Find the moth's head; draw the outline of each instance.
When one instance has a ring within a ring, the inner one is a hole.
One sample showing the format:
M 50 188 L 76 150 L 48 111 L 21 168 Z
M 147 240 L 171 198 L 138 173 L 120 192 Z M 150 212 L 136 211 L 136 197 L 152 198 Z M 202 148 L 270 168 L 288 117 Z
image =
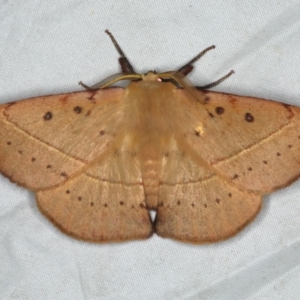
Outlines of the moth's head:
M 146 81 L 161 81 L 161 80 L 159 76 L 156 71 L 149 71 L 148 73 L 140 75 L 142 76 L 141 79 L 141 80 Z
M 115 74 L 92 86 L 88 88 L 91 89 L 102 89 L 112 85 L 113 84 L 120 81 L 127 80 L 133 81 L 162 82 L 170 82 L 174 84 L 175 86 L 180 87 L 185 87 L 188 82 L 184 78 L 184 74 L 181 73 L 177 71 L 173 71 L 161 73 L 157 73 L 156 71 L 149 71 L 149 72 L 145 74 L 131 73 L 119 73 Z
M 182 78 L 184 77 L 179 74 L 175 74 L 178 73 L 180 73 L 174 71 L 162 73 L 158 73 L 155 71 L 149 71 L 148 73 L 144 74 L 141 75 L 141 79 L 139 79 L 144 81 L 161 82 L 170 82 L 174 84 L 174 85 L 178 87 L 180 86 L 179 82 L 177 82 L 176 78 Z

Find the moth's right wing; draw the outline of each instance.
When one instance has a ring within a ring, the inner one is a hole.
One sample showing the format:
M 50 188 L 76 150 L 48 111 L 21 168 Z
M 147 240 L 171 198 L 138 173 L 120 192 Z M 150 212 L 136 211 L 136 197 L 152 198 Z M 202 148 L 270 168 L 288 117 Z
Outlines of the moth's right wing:
M 139 160 L 133 151 L 129 149 L 121 142 L 105 159 L 95 162 L 84 172 L 72 178 L 58 186 L 43 190 L 37 191 L 37 202 L 40 209 L 52 222 L 64 232 L 70 235 L 80 239 L 96 242 L 106 242 L 148 238 L 153 233 L 153 225 L 145 201 L 145 195 L 141 175 L 141 169 Z
M 158 235 L 192 243 L 204 243 L 213 242 L 225 239 L 236 234 L 251 221 L 256 216 L 260 209 L 262 200 L 261 196 L 238 188 L 229 183 L 217 174 L 191 151 L 183 151 L 174 140 L 171 150 L 163 160 L 163 164 L 161 182 L 159 189 L 159 201 L 157 211 L 157 216 L 155 222 L 155 230 Z
M 6 104 L 0 106 L 0 171 L 12 181 L 33 190 L 37 190 L 60 184 L 80 172 L 84 167 L 95 159 L 105 154 L 107 150 L 115 140 L 122 121 L 122 109 L 124 93 L 124 89 L 111 88 L 103 90 L 79 92 L 33 98 Z

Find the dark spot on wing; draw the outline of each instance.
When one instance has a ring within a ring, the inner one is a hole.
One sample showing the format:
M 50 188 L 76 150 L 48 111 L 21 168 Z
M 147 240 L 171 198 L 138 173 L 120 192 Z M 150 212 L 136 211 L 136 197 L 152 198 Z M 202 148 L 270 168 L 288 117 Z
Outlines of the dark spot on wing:
M 254 118 L 252 114 L 248 113 L 246 113 L 245 116 L 245 120 L 248 122 L 253 122 L 254 120 Z
M 80 197 L 79 195 L 77 199 L 79 200 L 77 201 L 79 201 L 83 200 L 82 199 L 81 195 Z
M 216 198 L 215 202 L 219 204 L 221 201 L 219 198 Z
M 292 118 L 294 114 L 293 113 L 291 109 L 291 106 L 287 104 L 283 103 L 281 103 L 283 106 L 284 107 L 290 112 L 290 115 L 288 117 L 290 120 Z
M 276 153 L 277 156 L 281 156 L 281 153 L 279 152 Z
M 74 109 L 74 112 L 78 114 L 80 114 L 82 111 L 82 107 L 78 106 L 77 105 Z
M 64 104 L 68 102 L 68 100 L 69 96 L 67 95 L 63 96 L 61 99 L 60 97 L 60 101 Z
M 88 100 L 94 100 L 95 92 L 96 94 L 97 90 L 89 90 L 88 92 L 90 93 L 90 97 L 89 95 Z
M 46 168 L 49 169 L 53 166 L 49 164 L 49 166 L 48 164 Z
M 181 203 L 178 199 L 177 204 L 179 207 Z
M 233 179 L 237 179 L 239 177 L 238 174 L 235 174 L 233 177 Z
M 47 112 L 46 112 L 44 116 L 43 115 L 44 120 L 51 120 L 53 116 L 51 112 L 49 111 Z
M 229 100 L 230 98 L 229 102 L 234 105 L 237 100 L 236 98 L 231 95 L 229 95 Z
M 105 130 L 100 130 L 99 134 L 100 132 L 100 135 L 104 135 L 105 134 Z
M 248 171 L 252 171 L 252 167 L 250 167 L 249 166 Z
M 34 162 L 36 161 L 36 158 L 32 157 L 31 161 Z
M 122 201 L 119 202 L 120 205 L 124 205 L 124 202 Z
M 220 115 L 224 113 L 224 108 L 222 107 L 216 107 L 215 112 L 219 115 Z
M 264 165 L 265 164 L 267 164 L 269 163 L 265 160 L 263 160 Z
M 66 194 L 70 194 L 70 190 L 66 190 Z

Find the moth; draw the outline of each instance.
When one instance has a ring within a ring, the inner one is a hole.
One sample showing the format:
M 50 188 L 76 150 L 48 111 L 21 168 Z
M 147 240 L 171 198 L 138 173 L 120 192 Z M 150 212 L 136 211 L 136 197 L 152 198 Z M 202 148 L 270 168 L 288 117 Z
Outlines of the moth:
M 84 85 L 86 91 L 38 97 L 0 105 L 0 171 L 12 181 L 34 192 L 39 210 L 62 231 L 76 238 L 94 242 L 105 242 L 147 238 L 154 234 L 186 242 L 199 243 L 216 242 L 233 236 L 253 220 L 260 210 L 263 196 L 288 185 L 300 176 L 300 108 L 267 100 L 214 92 L 205 90 L 226 79 L 232 72 L 215 82 L 202 88 L 193 87 L 184 77 L 193 69 L 193 63 L 214 46 L 207 48 L 177 71 L 158 73 L 151 71 L 146 74 L 137 74 L 110 32 L 106 30 L 120 55 L 121 74 L 117 74 L 91 87 Z M 110 86 L 120 80 L 131 80 L 130 84 L 125 88 Z M 154 222 L 150 217 L 150 210 L 156 210 Z

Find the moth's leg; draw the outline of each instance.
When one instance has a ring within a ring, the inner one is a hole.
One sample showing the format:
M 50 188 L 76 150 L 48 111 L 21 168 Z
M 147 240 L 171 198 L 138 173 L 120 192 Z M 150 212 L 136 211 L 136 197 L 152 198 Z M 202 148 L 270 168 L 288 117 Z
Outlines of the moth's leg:
M 198 60 L 207 52 L 213 49 L 215 49 L 215 46 L 213 45 L 205 49 L 201 52 L 199 54 L 186 64 L 180 68 L 178 69 L 178 73 L 179 72 L 185 75 L 185 76 L 190 73 L 193 69 L 194 68 L 193 63 L 194 63 Z
M 112 41 L 114 45 L 121 57 L 119 58 L 119 62 L 123 74 L 136 74 L 136 73 L 133 68 L 128 59 L 125 55 L 121 48 L 110 31 L 109 30 L 105 30 L 106 33 L 108 34 Z M 106 85 L 106 81 L 108 80 L 105 80 L 104 84 L 102 81 L 92 86 L 88 86 L 81 81 L 78 83 L 87 90 L 91 90 L 96 89 L 102 87 L 102 85 Z
M 232 69 L 229 73 L 217 80 L 209 84 L 202 86 L 196 86 L 197 89 L 208 89 L 213 87 L 219 84 L 225 80 L 233 74 L 234 72 Z
M 136 73 L 133 68 L 128 59 L 125 55 L 121 48 L 110 31 L 109 30 L 105 30 L 106 33 L 108 34 L 112 41 L 114 45 L 121 57 L 119 59 L 119 63 L 121 67 L 122 72 L 125 73 Z
M 194 68 L 193 63 L 194 63 L 198 60 L 207 52 L 213 49 L 215 49 L 215 46 L 213 45 L 205 49 L 201 52 L 199 54 L 186 64 L 177 70 L 185 76 L 190 73 L 193 69 Z M 233 74 L 234 72 L 232 69 L 229 73 L 217 80 L 211 83 L 204 86 L 196 86 L 196 88 L 201 89 L 207 89 L 215 86 L 219 84 Z
M 78 83 L 78 84 L 83 87 L 87 90 L 92 90 L 93 88 L 89 86 L 88 86 L 81 81 Z

